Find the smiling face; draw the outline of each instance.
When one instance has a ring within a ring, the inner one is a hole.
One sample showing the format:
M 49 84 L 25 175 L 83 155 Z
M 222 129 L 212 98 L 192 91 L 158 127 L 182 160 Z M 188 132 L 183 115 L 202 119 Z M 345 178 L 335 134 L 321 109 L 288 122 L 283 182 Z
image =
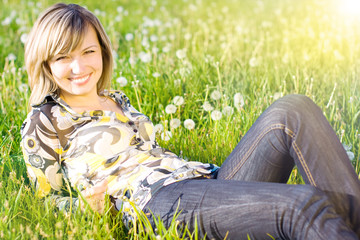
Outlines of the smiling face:
M 92 26 L 88 26 L 83 39 L 75 49 L 69 53 L 60 54 L 60 53 L 51 58 L 48 62 L 51 72 L 53 78 L 60 90 L 60 96 L 69 104 L 77 98 L 80 97 L 93 98 L 97 96 L 97 84 L 102 74 L 103 70 L 102 52 L 96 32 Z

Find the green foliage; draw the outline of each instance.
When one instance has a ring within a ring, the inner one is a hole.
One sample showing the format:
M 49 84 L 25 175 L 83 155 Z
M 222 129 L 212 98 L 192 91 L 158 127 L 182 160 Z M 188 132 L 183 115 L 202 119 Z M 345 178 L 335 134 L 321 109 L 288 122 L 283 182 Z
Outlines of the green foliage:
M 121 88 L 131 99 L 134 106 L 149 116 L 155 124 L 161 124 L 165 130 L 158 133 L 158 140 L 161 145 L 189 160 L 208 162 L 220 165 L 257 118 L 276 98 L 292 93 L 305 94 L 314 100 L 322 109 L 341 140 L 354 155 L 352 162 L 358 175 L 360 170 L 359 151 L 359 120 L 360 116 L 359 85 L 360 26 L 357 15 L 340 12 L 341 1 L 313 0 L 294 1 L 286 0 L 257 1 L 217 0 L 213 1 L 197 0 L 185 0 L 181 1 L 161 0 L 155 1 L 126 0 L 122 1 L 74 1 L 96 13 L 103 24 L 113 44 L 115 59 L 113 89 L 120 89 L 119 77 L 125 77 L 128 83 Z M 138 213 L 138 222 L 127 231 L 121 222 L 121 216 L 101 215 L 88 211 L 83 214 L 77 212 L 67 215 L 54 209 L 53 205 L 33 196 L 19 146 L 21 124 L 27 113 L 26 109 L 29 92 L 24 64 L 23 41 L 39 13 L 56 1 L 1 0 L 0 5 L 0 137 L 0 239 L 7 239 L 113 239 L 198 239 L 197 235 L 186 228 L 178 231 L 178 222 L 174 219 L 170 229 L 166 229 L 161 221 L 157 221 L 157 229 L 151 230 L 143 213 Z M 166 107 L 173 102 L 175 96 L 184 97 L 184 103 L 176 107 L 175 113 L 167 113 Z M 288 183 L 303 183 L 295 168 Z M 185 119 L 193 119 L 196 128 L 190 130 L 184 125 Z M 234 112 L 227 117 L 224 113 L 226 105 Z M 216 120 L 215 110 L 223 112 L 220 120 Z M 206 111 L 205 100 L 211 105 L 213 111 Z M 213 91 L 217 91 L 221 94 L 218 100 Z M 177 127 L 174 119 L 179 119 L 181 124 Z M 234 97 L 237 92 L 239 97 L 237 102 Z

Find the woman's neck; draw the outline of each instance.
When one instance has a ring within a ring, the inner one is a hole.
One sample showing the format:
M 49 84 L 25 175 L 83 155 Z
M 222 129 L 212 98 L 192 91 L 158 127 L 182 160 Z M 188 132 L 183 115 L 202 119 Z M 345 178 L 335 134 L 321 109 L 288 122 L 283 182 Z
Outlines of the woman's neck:
M 96 93 L 91 96 L 73 96 L 75 95 L 68 96 L 60 93 L 60 98 L 64 100 L 74 111 L 78 113 L 82 113 L 85 111 L 101 110 L 106 111 L 110 111 L 117 112 L 123 114 L 122 110 L 113 100 L 109 98 L 104 96 L 100 96 Z

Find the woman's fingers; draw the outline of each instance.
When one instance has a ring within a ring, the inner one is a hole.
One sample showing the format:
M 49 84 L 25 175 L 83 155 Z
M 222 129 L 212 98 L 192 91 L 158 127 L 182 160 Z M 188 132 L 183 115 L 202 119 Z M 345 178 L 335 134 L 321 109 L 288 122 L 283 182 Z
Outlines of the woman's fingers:
M 82 193 L 84 197 L 90 197 L 95 195 L 104 194 L 106 193 L 108 183 L 106 179 L 105 180 L 98 183 L 91 187 L 86 189 L 81 192 Z
M 105 205 L 105 194 L 107 190 L 108 183 L 107 180 L 105 180 L 98 183 L 93 186 L 81 191 L 81 194 L 85 197 L 86 201 L 94 211 L 101 213 L 103 212 Z

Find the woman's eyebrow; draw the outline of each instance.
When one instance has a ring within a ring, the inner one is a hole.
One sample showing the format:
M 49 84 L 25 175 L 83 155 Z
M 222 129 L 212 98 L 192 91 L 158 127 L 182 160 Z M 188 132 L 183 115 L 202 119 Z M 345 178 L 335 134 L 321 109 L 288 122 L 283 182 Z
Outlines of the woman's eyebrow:
M 94 47 L 98 48 L 99 46 L 95 44 L 93 45 L 91 45 L 86 47 L 82 49 L 83 51 L 88 49 Z

